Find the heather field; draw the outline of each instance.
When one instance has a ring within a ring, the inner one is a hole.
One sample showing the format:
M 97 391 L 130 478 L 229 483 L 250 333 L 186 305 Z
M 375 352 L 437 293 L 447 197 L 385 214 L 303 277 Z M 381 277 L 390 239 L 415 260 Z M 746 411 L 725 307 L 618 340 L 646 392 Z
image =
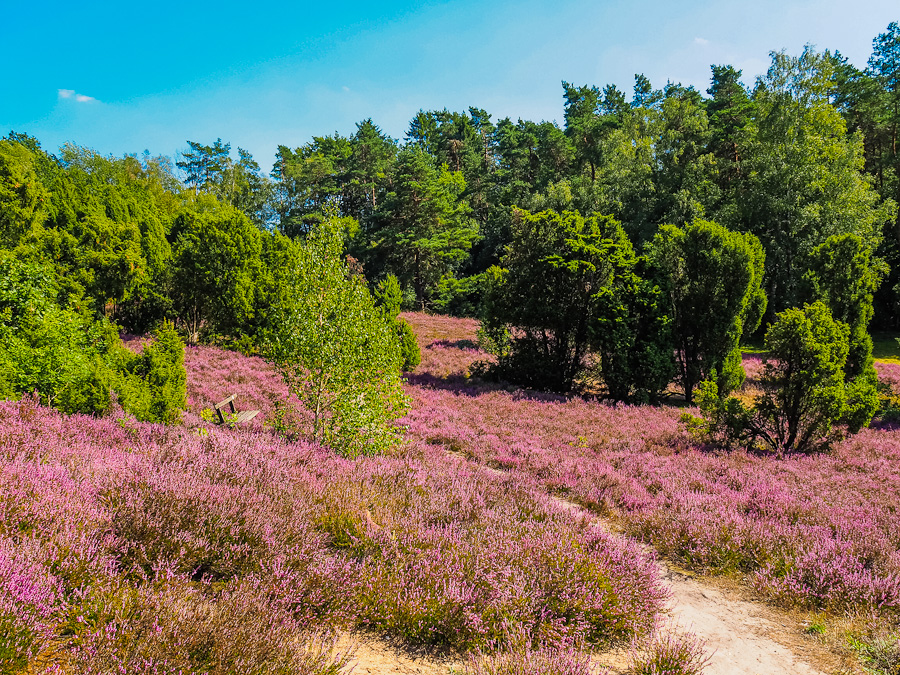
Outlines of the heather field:
M 0 671 L 83 673 L 331 673 L 342 667 L 349 656 L 331 650 L 330 635 L 337 630 L 369 630 L 410 645 L 425 645 L 462 652 L 503 647 L 512 635 L 529 635 L 524 654 L 558 654 L 547 661 L 580 673 L 585 663 L 573 646 L 605 646 L 648 633 L 665 598 L 654 564 L 641 550 L 568 513 L 534 486 L 447 453 L 442 446 L 415 438 L 393 456 L 347 461 L 316 445 L 284 439 L 262 423 L 231 430 L 201 421 L 201 411 L 220 397 L 236 391 L 241 409 L 257 405 L 270 424 L 283 389 L 262 361 L 210 348 L 188 348 L 190 413 L 180 428 L 138 423 L 120 414 L 103 419 L 62 415 L 29 399 L 0 405 Z
M 297 437 L 308 421 L 273 370 L 261 359 L 209 347 L 187 348 L 188 411 L 181 427 L 139 423 L 121 413 L 108 417 L 66 416 L 27 399 L 0 405 L 0 671 L 38 673 L 338 673 L 353 655 L 333 648 L 335 634 L 365 630 L 405 645 L 474 656 L 469 669 L 476 673 L 523 672 L 572 674 L 589 672 L 586 652 L 645 638 L 657 623 L 667 597 L 656 564 L 642 546 L 611 534 L 559 502 L 560 495 L 606 517 L 685 568 L 744 577 L 760 593 L 785 606 L 874 616 L 886 626 L 895 622 L 900 604 L 900 433 L 887 427 L 863 431 L 828 455 L 778 459 L 698 446 L 681 428 L 678 408 L 626 407 L 475 382 L 465 374 L 479 352 L 474 321 L 407 313 L 423 348 L 423 362 L 408 381 L 407 442 L 390 455 L 349 461 Z M 234 392 L 239 409 L 261 409 L 254 422 L 234 429 L 205 422 L 212 404 Z M 900 366 L 884 365 L 883 378 L 900 385 Z
M 406 317 L 418 330 L 424 352 L 423 365 L 410 377 L 413 408 L 406 421 L 412 435 L 519 477 L 519 484 L 535 484 L 617 520 L 627 532 L 652 544 L 660 553 L 687 568 L 708 573 L 734 573 L 746 578 L 758 592 L 785 606 L 845 613 L 873 613 L 892 622 L 900 607 L 900 432 L 886 426 L 867 430 L 841 443 L 832 454 L 776 459 L 740 451 L 725 452 L 696 444 L 679 423 L 680 409 L 672 407 L 634 407 L 538 394 L 469 380 L 465 375 L 472 361 L 483 357 L 474 344 L 473 322 L 410 314 Z M 896 388 L 900 383 L 900 366 L 879 363 L 880 377 Z M 761 364 L 759 355 L 746 358 L 749 388 Z

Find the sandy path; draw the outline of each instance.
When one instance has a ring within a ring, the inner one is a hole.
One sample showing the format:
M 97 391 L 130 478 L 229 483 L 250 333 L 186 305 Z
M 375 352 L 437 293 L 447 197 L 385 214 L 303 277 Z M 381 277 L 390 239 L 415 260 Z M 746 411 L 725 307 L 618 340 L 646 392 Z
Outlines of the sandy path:
M 675 570 L 667 562 L 660 560 L 658 566 L 660 577 L 671 596 L 668 605 L 668 621 L 680 629 L 692 632 L 704 640 L 711 657 L 704 675 L 824 675 L 823 671 L 815 668 L 794 653 L 793 649 L 810 649 L 814 644 L 804 645 L 796 639 L 791 640 L 793 650 L 781 643 L 788 640 L 775 641 L 772 636 L 785 636 L 787 632 L 772 609 L 763 604 L 734 598 L 709 584 Z M 574 515 L 586 518 L 606 531 L 617 536 L 625 536 L 615 530 L 609 522 L 565 499 L 554 497 L 553 501 Z M 617 659 L 608 664 L 618 673 L 628 672 L 617 668 Z M 651 548 L 646 546 L 648 553 L 652 555 Z
M 447 675 L 451 672 L 462 673 L 464 668 L 462 663 L 449 660 L 437 660 L 405 651 L 373 636 L 363 635 L 345 635 L 338 641 L 337 648 L 340 651 L 352 650 L 353 658 L 343 673 L 355 675 Z
M 810 665 L 809 660 L 832 661 L 828 651 L 810 639 L 803 639 L 798 630 L 791 631 L 784 622 L 788 619 L 764 604 L 737 598 L 733 594 L 674 569 L 664 561 L 658 561 L 660 578 L 671 594 L 667 609 L 668 620 L 680 630 L 692 632 L 705 641 L 707 653 L 711 653 L 709 664 L 704 671 L 704 675 L 827 675 L 824 671 Z M 351 666 L 353 675 L 446 675 L 465 671 L 462 662 L 436 661 L 427 657 L 404 652 L 374 637 L 357 636 L 343 640 L 344 645 L 355 644 Z M 615 531 L 609 522 L 565 499 L 552 498 L 559 506 L 576 517 L 583 517 L 616 536 L 626 536 Z M 622 651 L 596 655 L 596 664 L 610 669 L 614 675 L 627 675 L 627 657 Z M 500 474 L 500 470 L 484 466 L 487 471 Z
M 818 675 L 823 672 L 812 667 L 787 647 L 772 639 L 771 635 L 786 632 L 774 619 L 766 607 L 760 604 L 727 597 L 724 592 L 677 572 L 660 562 L 660 575 L 672 594 L 670 602 L 670 620 L 682 627 L 687 628 L 706 641 L 708 650 L 715 650 L 706 671 L 707 675 L 775 675 L 779 674 Z

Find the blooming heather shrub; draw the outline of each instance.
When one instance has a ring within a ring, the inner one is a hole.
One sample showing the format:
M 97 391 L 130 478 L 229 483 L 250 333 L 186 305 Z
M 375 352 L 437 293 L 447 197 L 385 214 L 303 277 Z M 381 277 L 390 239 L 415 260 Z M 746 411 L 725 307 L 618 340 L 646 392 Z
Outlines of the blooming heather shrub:
M 164 583 L 143 585 L 135 589 L 109 587 L 97 604 L 98 613 L 91 617 L 79 617 L 80 629 L 67 652 L 66 672 L 95 675 L 110 673 L 158 673 L 259 674 L 276 673 L 308 675 L 337 675 L 348 662 L 347 654 L 332 654 L 333 642 L 298 629 L 293 619 L 267 603 L 266 590 L 252 579 L 215 594 L 211 602 L 209 591 L 178 577 L 169 577 Z
M 373 474 L 370 466 L 339 491 L 330 491 L 320 524 L 334 547 L 352 553 L 360 563 L 362 584 L 355 591 L 366 625 L 414 641 L 465 649 L 502 638 L 503 620 L 509 620 L 548 640 L 584 635 L 591 643 L 602 643 L 643 631 L 665 595 L 653 581 L 653 565 L 635 549 L 583 524 L 571 531 L 549 503 L 518 488 L 512 480 L 500 479 L 457 460 L 432 477 L 425 475 L 444 454 L 427 447 L 421 461 L 405 465 L 400 473 L 387 461 Z
M 878 373 L 878 383 L 877 387 L 879 398 L 879 409 L 875 416 L 883 423 L 895 423 L 900 420 L 900 364 L 879 362 L 874 365 Z
M 739 450 L 724 454 L 709 446 L 699 446 L 678 423 L 679 410 L 644 406 L 612 406 L 577 398 L 567 399 L 487 386 L 461 377 L 475 355 L 454 345 L 474 337 L 475 325 L 452 319 L 411 315 L 411 323 L 442 343 L 423 348 L 423 366 L 411 379 L 412 410 L 405 420 L 410 438 L 425 440 L 508 472 L 523 485 L 536 485 L 615 518 L 630 532 L 685 567 L 709 573 L 734 573 L 748 578 L 763 593 L 786 605 L 843 612 L 871 611 L 890 616 L 900 611 L 900 513 L 900 433 L 890 428 L 865 430 L 836 445 L 829 455 L 790 456 L 780 461 Z M 877 364 L 884 379 L 892 376 L 891 364 Z M 434 367 L 435 376 L 423 371 Z
M 417 440 L 391 455 L 348 461 L 317 445 L 287 442 L 256 427 L 191 429 L 81 416 L 66 417 L 29 399 L 0 403 L 0 545 L 0 596 L 0 612 L 8 657 L 33 668 L 65 664 L 65 672 L 273 672 L 328 672 L 340 659 L 309 657 L 307 646 L 317 631 L 341 628 L 373 628 L 414 643 L 439 644 L 465 650 L 502 638 L 504 626 L 512 624 L 550 644 L 578 637 L 594 644 L 624 639 L 651 626 L 665 596 L 652 563 L 635 546 L 622 543 L 564 512 L 539 490 L 446 454 L 443 447 Z M 190 349 L 210 369 L 190 375 L 196 392 L 209 389 L 222 371 L 211 353 Z M 247 392 L 247 399 L 267 401 L 263 392 Z M 233 353 L 221 358 L 249 360 Z
M 3 536 L 0 540 L 0 672 L 15 672 L 24 669 L 30 659 L 36 656 L 53 636 L 53 625 L 62 601 L 62 584 L 35 557 L 33 547 L 21 547 Z
M 701 675 L 709 660 L 705 653 L 703 641 L 690 633 L 679 633 L 672 629 L 661 629 L 649 639 L 637 641 L 632 645 L 630 674 L 635 675 Z
M 510 630 L 499 650 L 484 652 L 479 650 L 472 654 L 466 666 L 466 675 L 604 675 L 608 672 L 605 668 L 601 671 L 592 668 L 589 654 L 569 644 L 537 644 L 523 631 Z

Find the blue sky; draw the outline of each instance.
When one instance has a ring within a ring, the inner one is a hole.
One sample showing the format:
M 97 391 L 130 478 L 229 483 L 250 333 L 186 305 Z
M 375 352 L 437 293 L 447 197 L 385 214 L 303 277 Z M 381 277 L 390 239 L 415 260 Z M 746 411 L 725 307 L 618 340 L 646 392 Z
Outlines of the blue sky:
M 401 139 L 413 114 L 420 109 L 464 110 L 471 105 L 485 108 L 495 118 L 562 119 L 562 79 L 577 84 L 615 84 L 630 93 L 634 74 L 644 72 L 658 88 L 670 80 L 707 89 L 711 64 L 730 64 L 743 70 L 747 85 L 767 69 L 770 49 L 798 54 L 806 43 L 838 51 L 863 68 L 875 36 L 900 17 L 898 0 L 759 0 L 755 2 L 560 0 L 554 2 L 467 0 L 436 2 L 387 1 L 367 3 L 335 0 L 331 3 L 220 2 L 18 2 L 0 1 L 5 29 L 0 45 L 0 136 L 12 129 L 36 135 L 49 151 L 69 141 L 113 155 L 144 151 L 172 156 L 191 140 L 210 144 L 218 137 L 251 151 L 265 170 L 270 169 L 278 143 L 298 147 L 315 135 L 353 132 L 355 123 L 370 116 L 390 135 Z

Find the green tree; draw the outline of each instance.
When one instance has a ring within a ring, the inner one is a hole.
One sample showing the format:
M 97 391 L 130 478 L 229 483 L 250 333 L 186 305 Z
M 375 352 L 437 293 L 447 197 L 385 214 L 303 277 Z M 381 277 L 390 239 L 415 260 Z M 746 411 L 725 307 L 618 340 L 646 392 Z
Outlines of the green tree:
M 368 234 L 373 240 L 374 253 L 382 256 L 386 261 L 388 269 L 414 288 L 418 307 L 424 310 L 428 294 L 441 277 L 461 264 L 478 235 L 477 224 L 471 219 L 469 206 L 461 197 L 466 185 L 461 172 L 451 172 L 446 165 L 436 168 L 427 154 L 418 148 L 409 148 L 399 154 L 397 170 L 392 180 L 393 185 L 375 216 L 375 229 Z
M 230 143 L 224 143 L 219 137 L 211 147 L 194 141 L 186 141 L 190 149 L 181 153 L 181 159 L 176 162 L 176 166 L 185 172 L 185 182 L 196 189 L 208 191 L 218 184 L 220 176 L 225 170 L 228 163 L 231 149 Z
M 391 172 L 397 152 L 396 141 L 384 134 L 378 126 L 369 118 L 357 124 L 357 131 L 349 140 L 350 154 L 347 160 L 347 171 L 342 180 L 343 185 L 342 210 L 343 214 L 354 218 L 361 223 L 365 223 L 372 217 L 384 196 L 388 178 Z
M 35 168 L 36 157 L 27 147 L 17 142 L 4 139 L 0 141 L 0 247 L 14 247 L 35 227 L 45 219 L 49 196 L 46 189 L 38 177 Z
M 302 242 L 294 241 L 287 265 L 279 271 L 279 294 L 266 342 L 267 357 L 275 364 L 290 389 L 313 413 L 312 439 L 328 445 L 347 457 L 379 453 L 397 441 L 400 432 L 392 423 L 406 412 L 408 403 L 402 389 L 399 352 L 396 335 L 382 310 L 376 307 L 363 279 L 351 273 L 344 258 L 342 233 L 330 221 L 326 221 Z
M 830 237 L 811 252 L 805 279 L 809 286 L 809 295 L 812 301 L 820 300 L 829 308 L 834 318 L 848 325 L 850 332 L 850 344 L 847 363 L 847 376 L 855 377 L 872 367 L 872 342 L 866 330 L 873 314 L 873 296 L 884 274 L 883 264 L 873 259 L 870 251 L 859 236 L 849 233 Z
M 663 226 L 650 245 L 648 255 L 651 262 L 664 278 L 668 293 L 666 314 L 671 316 L 678 371 L 678 381 L 683 388 L 686 400 L 692 402 L 694 389 L 698 383 L 716 374 L 716 384 L 724 395 L 742 384 L 744 373 L 741 363 L 740 339 L 757 328 L 765 308 L 766 298 L 761 286 L 765 256 L 759 241 L 752 234 L 732 232 L 713 222 L 697 221 L 682 228 L 670 225 Z
M 886 142 L 879 151 L 878 172 L 883 195 L 891 197 L 900 204 L 900 124 L 900 24 L 892 21 L 887 28 L 886 32 L 878 35 L 873 42 L 873 53 L 869 60 L 868 70 L 881 87 L 881 91 L 878 121 L 883 129 Z M 895 219 L 895 234 L 900 239 L 900 211 Z
M 767 357 L 759 385 L 762 390 L 749 408 L 734 397 L 724 399 L 713 382 L 706 382 L 701 389 L 700 404 L 707 421 L 700 424 L 716 439 L 727 444 L 759 445 L 780 455 L 792 452 L 810 452 L 827 449 L 849 427 L 852 432 L 858 429 L 859 411 L 855 404 L 848 405 L 849 388 L 846 382 L 844 367 L 847 358 L 849 329 L 847 325 L 833 319 L 825 304 L 817 302 L 800 308 L 792 308 L 778 314 L 766 335 Z M 867 424 L 875 410 L 874 404 L 863 422 Z
M 876 393 L 877 377 L 872 356 L 872 340 L 868 332 L 868 325 L 873 315 L 873 296 L 885 272 L 883 263 L 873 259 L 870 251 L 857 235 L 845 234 L 831 237 L 812 251 L 805 279 L 808 284 L 810 299 L 822 301 L 829 309 L 834 319 L 846 324 L 849 330 L 847 363 L 844 370 L 847 381 L 847 423 L 854 432 L 869 422 L 877 404 Z
M 706 105 L 710 123 L 711 134 L 709 148 L 720 162 L 722 178 L 727 187 L 740 175 L 741 149 L 741 135 L 754 115 L 754 104 L 747 89 L 741 81 L 742 72 L 729 65 L 713 65 L 711 83 L 706 92 L 711 96 Z
M 0 396 L 11 397 L 36 391 L 43 402 L 69 413 L 104 414 L 113 408 L 113 393 L 124 409 L 144 421 L 175 423 L 185 405 L 185 373 L 183 346 L 174 329 L 166 325 L 155 334 L 156 339 L 137 356 L 122 345 L 115 327 L 103 318 L 97 319 L 89 313 L 58 302 L 59 289 L 50 266 L 24 262 L 6 253 L 0 253 Z
M 192 341 L 198 340 L 201 330 L 235 336 L 253 319 L 258 278 L 261 272 L 261 233 L 242 212 L 234 207 L 220 203 L 209 197 L 200 196 L 176 217 L 171 234 L 173 254 L 172 296 L 179 319 L 184 322 Z
M 487 341 L 498 359 L 495 375 L 530 386 L 558 391 L 571 391 L 586 373 L 591 339 L 598 316 L 595 296 L 612 283 L 619 267 L 629 267 L 633 259 L 631 245 L 620 225 L 612 217 L 596 216 L 586 219 L 574 212 L 559 214 L 550 211 L 534 214 L 519 210 L 515 214 L 512 240 L 502 261 L 503 267 L 488 269 L 482 326 Z
M 637 403 L 657 403 L 675 374 L 675 365 L 670 318 L 666 313 L 666 294 L 652 278 L 645 259 L 636 259 L 629 246 L 621 245 L 616 252 L 616 272 L 611 284 L 600 289 L 594 298 L 597 320 L 593 325 L 591 344 L 600 359 L 600 371 L 609 397 L 615 400 Z
M 600 140 L 604 133 L 605 127 L 601 112 L 602 100 L 602 92 L 595 86 L 574 86 L 564 81 L 562 85 L 564 90 L 564 114 L 566 133 L 572 141 L 580 164 L 589 168 L 591 182 L 596 181 L 596 169 L 600 161 Z
M 745 158 L 742 163 L 743 179 L 732 195 L 733 209 L 729 210 L 728 221 L 734 228 L 754 233 L 761 241 L 766 252 L 766 288 L 771 312 L 798 305 L 802 295 L 803 264 L 813 249 L 832 235 L 852 233 L 860 237 L 868 248 L 875 250 L 881 237 L 883 224 L 892 218 L 895 204 L 881 201 L 865 174 L 862 136 L 847 136 L 846 124 L 840 114 L 828 101 L 832 86 L 833 61 L 828 54 L 818 54 L 808 47 L 799 58 L 774 52 L 772 65 L 755 89 L 756 117 L 747 129 Z
M 350 159 L 353 152 L 351 140 L 336 133 L 332 136 L 316 137 L 309 143 L 294 150 L 280 145 L 271 175 L 274 180 L 274 207 L 278 218 L 280 231 L 289 236 L 305 235 L 316 223 L 323 221 L 325 212 L 334 205 L 343 203 L 344 190 L 348 180 Z M 348 206 L 354 200 L 348 200 Z

